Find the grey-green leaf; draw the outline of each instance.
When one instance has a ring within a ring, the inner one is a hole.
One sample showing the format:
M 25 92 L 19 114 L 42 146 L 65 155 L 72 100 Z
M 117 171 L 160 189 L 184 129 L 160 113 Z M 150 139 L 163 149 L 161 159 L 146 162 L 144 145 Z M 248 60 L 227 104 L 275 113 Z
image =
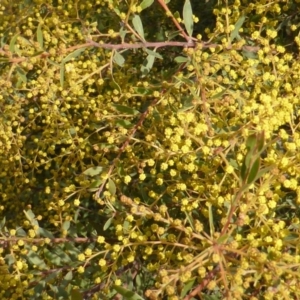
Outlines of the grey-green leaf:
M 193 20 L 193 15 L 192 8 L 190 0 L 185 0 L 185 3 L 183 9 L 183 18 L 185 27 L 188 34 L 191 37 L 193 33 L 193 29 L 194 25 Z
M 82 52 L 84 52 L 87 47 L 83 47 L 83 48 L 78 49 L 74 51 L 65 57 L 62 61 L 63 65 L 64 64 L 69 61 L 73 59 L 74 57 L 74 59 L 79 56 Z
M 89 176 L 93 177 L 94 176 L 98 175 L 103 171 L 103 167 L 99 166 L 95 167 L 92 167 L 84 171 L 83 174 Z
M 141 71 L 143 75 L 141 76 L 143 77 L 148 74 L 153 66 L 155 60 L 155 56 L 151 55 L 148 55 L 146 59 L 143 63 L 142 68 L 141 66 Z
M 15 44 L 19 35 L 17 33 L 11 40 L 9 46 L 9 51 L 13 53 L 15 53 Z
M 109 191 L 111 195 L 115 195 L 116 193 L 116 186 L 113 180 L 109 178 L 108 181 L 108 183 Z
M 174 59 L 176 63 L 184 63 L 190 60 L 189 59 L 188 57 L 178 56 Z
M 151 55 L 159 59 L 163 59 L 163 57 L 158 53 L 149 49 L 145 48 L 146 49 L 144 49 L 146 53 L 147 51 L 147 54 Z
M 39 24 L 37 28 L 37 40 L 41 48 L 42 50 L 44 45 L 43 42 L 43 34 L 41 28 L 41 24 Z
M 106 222 L 103 227 L 103 230 L 106 231 L 110 226 L 113 220 L 113 218 L 109 218 Z
M 241 16 L 238 20 L 235 25 L 235 29 L 231 32 L 230 38 L 230 42 L 231 42 L 238 37 L 238 35 L 239 31 L 243 24 L 245 20 L 245 16 Z
M 61 64 L 60 69 L 60 83 L 62 88 L 64 84 L 64 75 L 65 69 L 64 68 L 64 64 Z
M 144 31 L 141 19 L 139 15 L 134 15 L 133 19 L 132 20 L 132 21 L 134 28 L 139 35 L 142 39 L 143 41 L 144 39 Z
M 124 64 L 125 60 L 123 56 L 118 52 L 116 51 L 114 54 L 114 55 L 113 59 L 115 63 L 122 67 Z
M 149 7 L 153 4 L 154 0 L 143 0 L 141 4 L 140 5 L 140 6 L 142 9 L 143 10 Z

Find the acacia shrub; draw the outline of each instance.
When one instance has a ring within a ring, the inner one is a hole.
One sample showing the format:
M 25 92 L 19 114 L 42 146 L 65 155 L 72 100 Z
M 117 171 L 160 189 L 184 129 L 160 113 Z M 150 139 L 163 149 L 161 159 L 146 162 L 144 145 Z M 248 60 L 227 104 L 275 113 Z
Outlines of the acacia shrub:
M 118 294 L 131 299 L 190 299 L 195 298 L 250 299 L 297 298 L 299 294 L 299 256 L 298 251 L 299 211 L 298 162 L 299 134 L 297 120 L 300 94 L 297 55 L 299 44 L 297 17 L 297 1 L 264 3 L 259 2 L 233 1 L 219 4 L 209 1 L 205 4 L 193 3 L 191 12 L 188 1 L 171 1 L 164 5 L 162 1 L 133 1 L 129 4 L 123 1 L 3 1 L 0 8 L 1 129 L 0 134 L 1 231 L 0 290 L 2 299 L 88 299 L 113 299 Z M 165 41 L 165 47 L 156 49 L 144 47 L 133 49 L 111 49 L 108 44 L 119 44 L 123 41 L 134 45 L 141 42 L 143 32 L 146 41 Z M 216 17 L 204 28 L 201 18 L 202 8 L 208 9 Z M 192 18 L 195 24 L 194 38 L 188 37 Z M 173 41 L 187 44 L 184 49 L 169 43 Z M 181 37 L 178 26 L 186 31 Z

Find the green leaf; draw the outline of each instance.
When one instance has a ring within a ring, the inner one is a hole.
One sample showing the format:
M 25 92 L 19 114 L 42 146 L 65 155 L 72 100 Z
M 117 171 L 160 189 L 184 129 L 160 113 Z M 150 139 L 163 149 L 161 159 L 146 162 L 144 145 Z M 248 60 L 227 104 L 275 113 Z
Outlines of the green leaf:
M 124 64 L 125 60 L 124 58 L 119 52 L 115 51 L 113 59 L 116 64 L 118 64 L 121 68 Z
M 141 71 L 143 75 L 141 76 L 144 77 L 148 74 L 153 66 L 155 60 L 155 56 L 151 55 L 148 55 L 144 62 L 143 63 L 142 68 L 141 66 Z
M 235 29 L 231 32 L 230 38 L 230 42 L 231 42 L 236 38 L 238 37 L 240 28 L 241 28 L 245 20 L 245 16 L 241 16 L 238 20 L 235 25 Z
M 60 67 L 60 84 L 62 88 L 64 84 L 64 76 L 65 68 L 63 63 Z
M 255 181 L 260 178 L 266 173 L 274 168 L 274 166 L 269 166 L 260 170 L 259 171 L 257 174 L 257 175 L 254 181 Z
M 240 171 L 242 182 L 245 182 L 247 178 L 248 172 L 247 173 L 248 169 L 246 166 L 246 162 L 245 158 L 241 167 L 241 171 Z
M 111 195 L 115 195 L 116 193 L 116 186 L 114 182 L 114 181 L 109 178 L 108 181 L 109 191 Z
M 139 15 L 134 15 L 133 19 L 132 20 L 133 26 L 136 31 L 142 39 L 142 40 L 146 40 L 144 38 L 144 32 L 142 23 L 141 19 Z
M 17 33 L 11 40 L 9 46 L 9 50 L 13 55 L 15 52 L 15 44 L 19 35 Z
M 168 40 L 169 41 L 178 36 L 181 32 L 182 31 L 171 31 L 173 32 L 166 31 L 165 33 Z
M 65 280 L 69 281 L 73 279 L 73 272 L 71 271 L 69 271 L 64 277 Z
M 208 206 L 209 216 L 209 220 L 210 232 L 211 236 L 213 236 L 215 232 L 214 221 L 214 215 L 212 209 L 212 205 L 210 205 Z
M 69 130 L 70 135 L 74 136 L 75 134 L 76 136 L 77 131 L 75 127 L 71 128 Z
M 138 288 L 141 287 L 142 283 L 141 275 L 139 274 L 137 274 L 135 278 L 135 281 Z
M 250 166 L 254 156 L 254 151 L 248 151 L 245 157 L 245 158 L 244 162 L 247 169 L 249 169 Z
M 194 231 L 195 231 L 194 222 L 192 218 L 187 211 L 186 213 L 185 211 L 185 214 L 189 224 L 193 230 Z
M 258 173 L 260 166 L 260 158 L 257 158 L 252 165 L 247 180 L 247 184 L 252 184 L 255 180 L 258 174 Z
M 22 81 L 23 83 L 27 83 L 27 80 L 26 73 L 23 69 L 18 66 L 16 68 L 17 73 L 19 77 Z
M 54 238 L 53 234 L 45 229 L 40 227 L 39 227 L 38 231 L 41 236 L 46 237 L 52 239 Z
M 115 121 L 115 124 L 128 129 L 133 127 L 133 125 L 130 121 L 126 120 L 119 119 Z
M 119 32 L 121 40 L 124 41 L 125 37 L 127 33 L 127 30 L 125 29 L 124 28 L 122 25 Z
M 153 4 L 154 0 L 143 0 L 141 4 L 140 5 L 140 6 L 142 9 L 143 10 L 149 7 Z
M 123 296 L 126 300 L 144 300 L 143 298 L 134 292 L 127 289 L 123 287 L 119 286 L 113 285 L 113 289 Z
M 125 114 L 134 115 L 138 115 L 139 113 L 140 112 L 136 110 L 126 106 L 115 104 L 112 105 L 120 112 Z
M 265 136 L 263 131 L 257 135 L 257 148 L 258 152 L 261 152 L 263 149 L 265 142 Z
M 78 289 L 72 289 L 71 294 L 70 292 L 71 298 L 71 300 L 83 300 L 83 296 L 82 295 Z
M 98 175 L 103 171 L 103 167 L 99 166 L 95 167 L 92 167 L 84 171 L 83 174 L 87 176 L 93 177 Z
M 70 221 L 65 221 L 62 226 L 62 230 L 68 231 L 70 227 Z
M 230 237 L 228 234 L 224 234 L 226 235 L 222 235 L 217 239 L 217 243 L 220 245 L 225 243 L 223 242 L 227 242 Z
M 195 282 L 195 277 L 194 279 L 190 279 L 190 280 L 184 283 L 184 286 L 181 292 L 180 298 L 183 299 L 187 294 L 187 293 L 191 291 L 192 287 L 193 287 Z
M 147 54 L 151 55 L 159 59 L 163 59 L 163 57 L 158 53 L 149 49 L 145 48 L 144 49 L 146 53 L 147 51 Z
M 177 63 L 184 63 L 189 61 L 190 59 L 188 57 L 178 56 L 173 60 Z
M 284 237 L 283 239 L 285 242 L 289 242 L 296 241 L 298 242 L 299 238 L 299 234 L 295 233 L 290 233 L 290 234 Z
M 21 237 L 26 237 L 27 235 L 27 234 L 20 226 L 16 231 L 16 236 Z
M 26 255 L 26 256 L 28 260 L 32 265 L 36 265 L 38 268 L 43 269 L 48 269 L 47 265 L 45 264 L 44 260 L 41 259 L 37 254 L 37 253 L 31 250 L 29 250 L 27 254 Z
M 24 209 L 23 213 L 24 212 L 27 219 L 28 219 L 31 223 L 33 219 L 34 221 L 35 215 L 32 211 L 33 210 L 29 210 L 25 211 Z
M 97 191 L 99 187 L 103 182 L 103 180 L 101 179 L 97 179 L 93 181 L 89 187 L 89 191 L 92 192 Z
M 188 34 L 191 37 L 193 33 L 193 25 L 194 27 L 193 20 L 193 15 L 192 8 L 190 0 L 185 0 L 185 3 L 183 9 L 183 18 L 185 27 Z
M 83 47 L 83 48 L 78 49 L 74 51 L 68 55 L 62 60 L 62 64 L 64 64 L 69 61 L 76 58 L 77 57 L 83 52 L 84 52 L 87 47 Z
M 4 216 L 5 217 L 1 220 L 0 225 L 0 233 L 2 229 L 5 225 L 6 221 L 6 217 Z
M 109 218 L 105 223 L 103 227 L 103 230 L 106 231 L 110 226 L 113 220 L 113 218 Z
M 256 134 L 254 134 L 250 135 L 247 139 L 246 144 L 246 146 L 250 152 L 252 150 L 255 148 L 257 142 L 257 138 Z
M 41 28 L 41 24 L 39 24 L 37 28 L 37 40 L 41 48 L 42 50 L 43 48 L 43 44 L 44 46 L 43 41 L 43 34 Z

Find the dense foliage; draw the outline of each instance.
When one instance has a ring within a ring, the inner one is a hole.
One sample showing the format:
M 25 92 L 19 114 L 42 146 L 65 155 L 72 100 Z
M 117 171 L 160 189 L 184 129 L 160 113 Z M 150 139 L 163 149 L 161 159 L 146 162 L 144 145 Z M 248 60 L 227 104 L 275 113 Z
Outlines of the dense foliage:
M 298 123 L 300 96 L 299 30 L 300 0 L 242 1 L 120 0 L 0 0 L 0 163 L 0 299 L 122 299 L 251 299 L 298 299 L 300 295 L 299 214 L 300 134 Z

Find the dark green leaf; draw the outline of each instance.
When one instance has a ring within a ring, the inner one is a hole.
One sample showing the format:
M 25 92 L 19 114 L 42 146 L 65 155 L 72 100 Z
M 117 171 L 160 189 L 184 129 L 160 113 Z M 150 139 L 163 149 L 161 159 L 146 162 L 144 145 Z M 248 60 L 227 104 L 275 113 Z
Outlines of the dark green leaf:
M 32 265 L 36 265 L 38 268 L 43 269 L 48 269 L 47 265 L 45 264 L 44 260 L 41 259 L 37 254 L 37 253 L 31 250 L 29 250 L 26 256 L 28 260 Z
M 125 114 L 134 115 L 138 115 L 139 113 L 140 112 L 136 110 L 126 106 L 115 104 L 112 105 L 118 110 L 118 111 L 123 113 Z
M 97 191 L 99 187 L 103 182 L 103 180 L 101 179 L 97 179 L 93 181 L 89 187 L 89 191 L 92 192 Z
M 287 242 L 296 241 L 298 242 L 299 240 L 299 234 L 295 233 L 290 233 L 290 234 L 284 237 L 283 240 Z
M 241 173 L 240 171 L 242 182 L 245 182 L 247 178 L 248 172 L 248 167 L 247 169 L 246 165 L 245 158 L 241 167 Z
M 255 182 L 256 177 L 257 177 L 260 166 L 260 158 L 257 158 L 252 165 L 247 180 L 247 184 L 253 184 L 251 183 Z
M 50 239 L 54 238 L 53 234 L 45 229 L 40 227 L 39 228 L 38 230 L 40 235 L 44 237 L 50 238 Z
M 265 139 L 264 132 L 262 132 L 258 134 L 257 137 L 257 149 L 260 153 L 262 151 L 265 143 Z
M 113 288 L 127 300 L 144 300 L 143 298 L 134 292 L 127 289 L 123 287 L 114 285 Z
M 255 150 L 254 149 L 257 143 L 257 135 L 255 134 L 250 135 L 247 139 L 246 144 L 246 146 L 248 150 L 249 151 Z
M 126 120 L 119 119 L 115 121 L 116 124 L 120 126 L 128 129 L 132 127 L 133 126 L 131 122 L 127 120 Z
M 71 298 L 71 300 L 83 300 L 83 296 L 82 295 L 78 289 L 72 289 L 71 294 L 70 292 Z
M 2 229 L 5 225 L 6 221 L 6 217 L 4 216 L 0 223 L 0 233 Z
M 249 169 L 250 166 L 254 158 L 254 151 L 248 151 L 245 157 L 244 162 L 247 169 Z
M 183 299 L 187 294 L 188 293 L 189 293 L 194 285 L 195 281 L 195 277 L 194 279 L 190 279 L 190 280 L 184 283 L 184 286 L 181 292 L 180 298 Z
M 193 25 L 194 27 L 193 19 L 193 15 L 192 8 L 190 0 L 185 0 L 185 3 L 183 9 L 183 18 L 185 27 L 188 34 L 191 37 L 193 33 Z

